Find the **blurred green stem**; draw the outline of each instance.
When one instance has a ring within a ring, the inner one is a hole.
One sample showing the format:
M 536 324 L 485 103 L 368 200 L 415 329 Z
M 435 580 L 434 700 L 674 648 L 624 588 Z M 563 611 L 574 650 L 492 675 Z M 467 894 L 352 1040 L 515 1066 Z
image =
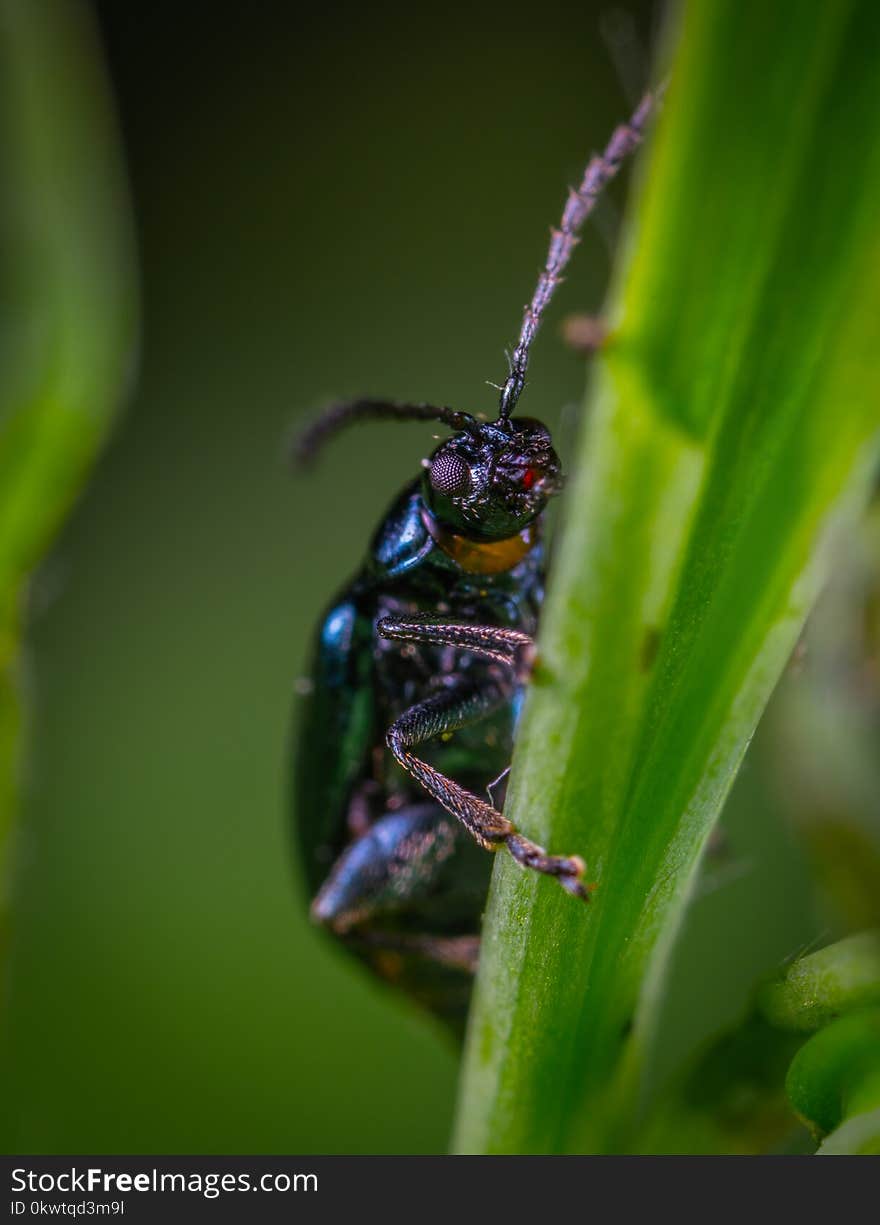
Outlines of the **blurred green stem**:
M 116 411 L 132 365 L 137 316 L 131 219 L 111 100 L 90 12 L 77 0 L 0 0 L 0 259 L 5 308 L 0 336 L 0 791 L 0 918 L 4 931 L 9 874 L 8 851 L 20 757 L 22 598 L 27 578 L 44 553 L 90 470 Z

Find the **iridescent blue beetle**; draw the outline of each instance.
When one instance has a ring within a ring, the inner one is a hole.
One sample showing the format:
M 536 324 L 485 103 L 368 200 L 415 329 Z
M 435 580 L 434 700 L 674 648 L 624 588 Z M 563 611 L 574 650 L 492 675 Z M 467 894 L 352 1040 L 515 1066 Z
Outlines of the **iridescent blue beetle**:
M 571 896 L 587 900 L 583 861 L 576 855 L 549 854 L 519 831 L 501 812 L 500 792 L 510 761 L 516 722 L 532 659 L 546 572 L 541 522 L 546 503 L 562 486 L 561 465 L 546 427 L 535 419 L 512 416 L 524 386 L 531 341 L 599 192 L 641 140 L 655 97 L 646 95 L 629 123 L 617 127 L 604 153 L 591 159 L 579 190 L 571 191 L 514 350 L 495 422 L 487 423 L 454 409 L 364 399 L 331 407 L 298 439 L 297 457 L 308 462 L 328 436 L 349 423 L 371 418 L 440 421 L 455 432 L 423 462 L 423 473 L 402 490 L 372 538 L 365 564 L 325 615 L 319 630 L 308 695 L 303 696 L 295 774 L 296 829 L 312 901 L 311 913 L 379 974 L 395 982 L 458 1028 L 465 1017 L 479 946 L 479 929 L 492 858 L 484 851 L 506 850 L 522 867 L 553 877 Z

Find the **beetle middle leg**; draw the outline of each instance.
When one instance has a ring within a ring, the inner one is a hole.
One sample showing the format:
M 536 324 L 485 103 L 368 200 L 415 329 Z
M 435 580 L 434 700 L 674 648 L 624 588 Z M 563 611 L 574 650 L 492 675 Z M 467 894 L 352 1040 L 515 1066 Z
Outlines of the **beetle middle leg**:
M 502 627 L 480 626 L 449 622 L 427 616 L 402 618 L 388 617 L 378 623 L 378 632 L 385 638 L 459 647 L 492 660 L 498 667 L 477 681 L 460 675 L 444 689 L 409 708 L 392 725 L 387 734 L 387 744 L 399 764 L 450 813 L 456 817 L 479 844 L 489 851 L 503 846 L 521 866 L 555 877 L 569 893 L 588 901 L 589 894 L 581 879 L 586 868 L 580 856 L 552 856 L 522 835 L 514 824 L 488 803 L 469 792 L 410 751 L 415 746 L 478 721 L 508 702 L 531 663 L 534 651 L 532 640 L 524 633 Z
M 435 888 L 439 872 L 456 848 L 456 829 L 436 804 L 427 801 L 382 815 L 343 851 L 312 903 L 312 917 L 342 935 L 378 914 L 393 912 L 408 907 Z
M 346 848 L 335 863 L 311 905 L 312 918 L 359 948 L 418 956 L 461 971 L 475 972 L 480 937 L 459 932 L 425 933 L 413 929 L 411 921 L 405 930 L 384 929 L 384 921 L 417 916 L 431 928 L 432 905 L 445 906 L 444 877 L 454 854 L 459 865 L 462 834 L 444 810 L 433 801 L 423 801 L 384 814 Z M 482 872 L 469 884 L 484 893 L 486 880 Z M 468 886 L 456 871 L 456 889 L 459 899 Z

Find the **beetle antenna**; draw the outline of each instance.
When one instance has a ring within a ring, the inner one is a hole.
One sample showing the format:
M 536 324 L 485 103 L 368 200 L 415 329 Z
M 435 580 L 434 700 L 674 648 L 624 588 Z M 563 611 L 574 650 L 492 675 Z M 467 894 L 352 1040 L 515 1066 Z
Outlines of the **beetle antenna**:
M 665 89 L 665 84 L 655 91 L 646 93 L 630 120 L 615 129 L 603 153 L 592 157 L 588 164 L 580 188 L 570 190 L 559 227 L 551 229 L 551 240 L 544 267 L 531 300 L 525 311 L 518 342 L 510 362 L 510 371 L 500 394 L 499 420 L 507 420 L 513 412 L 524 386 L 530 348 L 538 329 L 543 314 L 579 240 L 578 233 L 593 210 L 600 192 L 617 173 L 624 159 L 638 148 L 643 139 L 646 125 Z
M 361 421 L 381 419 L 401 421 L 439 421 L 456 431 L 478 431 L 479 427 L 475 418 L 467 413 L 447 407 L 439 407 L 426 404 L 411 404 L 385 400 L 358 399 L 333 404 L 324 409 L 311 424 L 295 435 L 290 450 L 292 462 L 299 468 L 310 464 L 327 441 L 344 427 Z

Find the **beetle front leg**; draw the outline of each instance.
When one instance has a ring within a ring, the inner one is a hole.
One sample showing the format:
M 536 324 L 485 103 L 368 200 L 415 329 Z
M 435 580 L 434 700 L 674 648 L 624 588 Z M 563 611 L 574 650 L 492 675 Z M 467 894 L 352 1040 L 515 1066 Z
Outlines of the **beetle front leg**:
M 381 636 L 393 640 L 417 642 L 428 645 L 449 646 L 478 655 L 508 668 L 515 682 L 522 683 L 529 679 L 536 654 L 534 640 L 524 632 L 511 628 L 456 622 L 430 614 L 411 614 L 406 617 L 385 617 L 378 622 L 377 629 Z
M 481 846 L 493 851 L 503 846 L 521 866 L 555 877 L 566 891 L 587 901 L 590 895 L 581 880 L 586 867 L 579 856 L 553 856 L 525 837 L 503 814 L 416 756 L 411 749 L 417 745 L 480 720 L 510 700 L 515 684 L 515 654 L 531 640 L 517 631 L 416 619 L 400 620 L 388 618 L 379 623 L 379 630 L 385 637 L 404 638 L 460 646 L 507 664 L 508 678 L 500 674 L 476 683 L 460 677 L 442 691 L 409 708 L 393 723 L 387 734 L 387 743 L 396 760 L 436 800 L 461 823 Z

